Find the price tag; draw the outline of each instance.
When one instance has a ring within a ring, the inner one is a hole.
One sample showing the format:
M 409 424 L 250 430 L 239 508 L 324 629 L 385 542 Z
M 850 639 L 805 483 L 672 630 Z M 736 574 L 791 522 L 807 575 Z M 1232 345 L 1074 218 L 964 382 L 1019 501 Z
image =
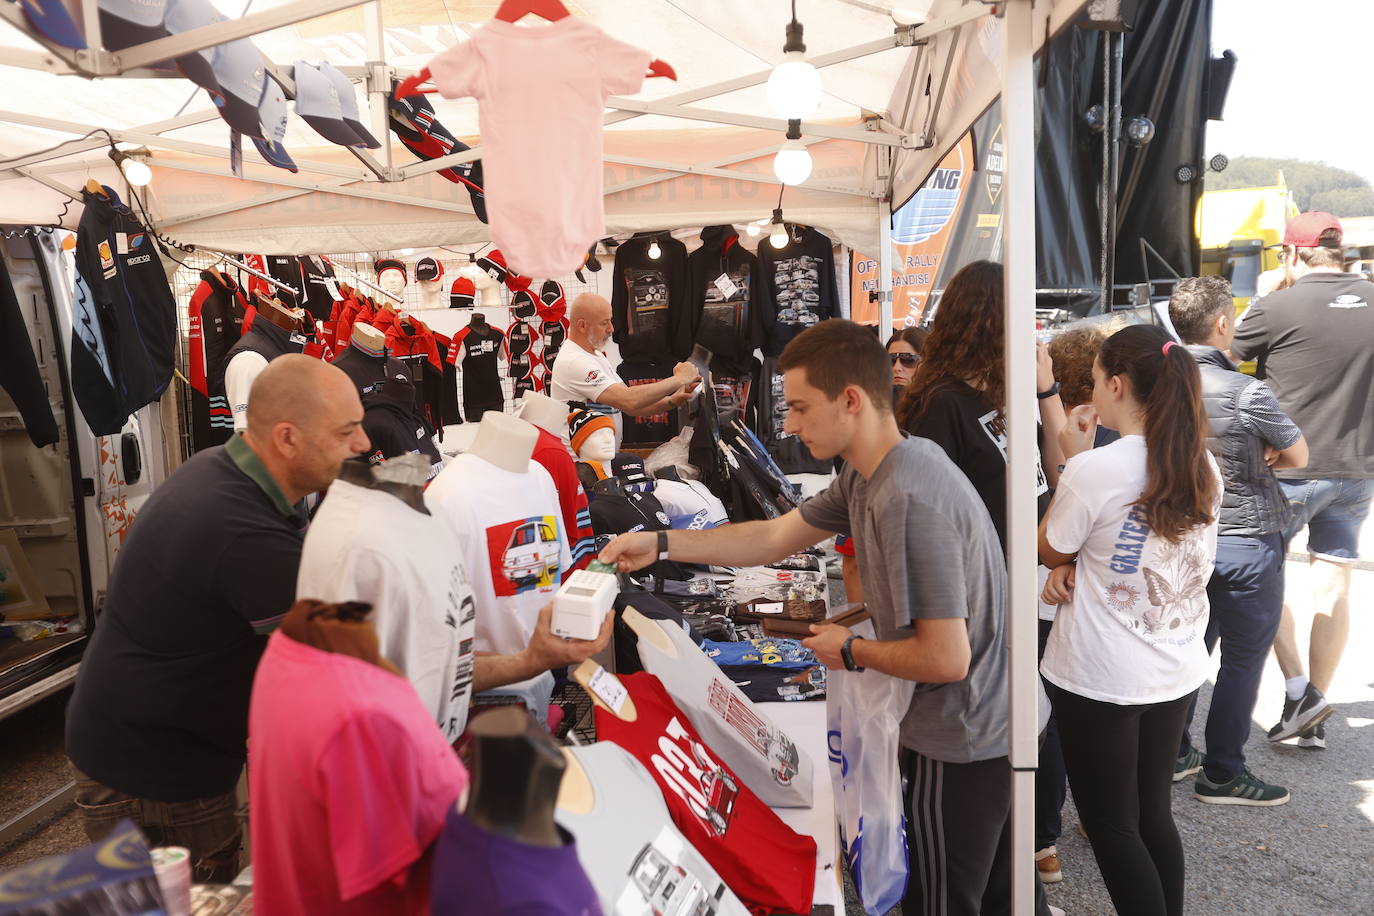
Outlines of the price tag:
M 324 281 L 325 286 L 331 297 L 335 300 L 342 300 L 343 296 L 340 290 L 337 282 L 334 278 L 326 277 Z
M 739 288 L 726 273 L 723 273 L 714 280 L 714 284 L 726 300 L 730 299 L 738 290 Z
M 129 254 L 128 237 L 125 232 L 118 232 L 115 234 L 116 242 L 116 250 L 118 254 L 125 255 Z
M 615 675 L 603 668 L 598 668 L 597 672 L 590 678 L 588 686 L 591 691 L 616 714 L 620 715 L 629 694 Z
M 758 603 L 753 606 L 754 612 L 762 614 L 782 614 L 784 611 L 784 604 L 780 602 L 776 603 Z

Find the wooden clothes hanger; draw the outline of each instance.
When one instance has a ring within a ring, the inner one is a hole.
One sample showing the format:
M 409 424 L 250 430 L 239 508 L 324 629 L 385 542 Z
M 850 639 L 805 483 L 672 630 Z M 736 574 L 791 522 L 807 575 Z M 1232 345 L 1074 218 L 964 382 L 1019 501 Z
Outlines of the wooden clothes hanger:
M 513 24 L 528 14 L 537 15 L 551 23 L 570 16 L 568 9 L 558 0 L 504 0 L 492 18 Z M 431 79 L 431 71 L 426 67 L 417 74 L 402 81 L 395 91 L 395 98 L 403 98 L 411 95 L 437 92 L 435 88 L 419 88 Z M 676 81 L 677 77 L 674 67 L 660 59 L 650 61 L 646 78 L 663 77 Z
M 85 186 L 85 190 L 95 195 L 108 199 L 108 195 L 101 184 L 93 179 L 87 179 Z
M 570 675 L 573 680 L 583 687 L 595 706 L 599 707 L 627 722 L 635 722 L 638 717 L 637 710 L 632 697 L 626 696 L 619 713 L 615 712 L 590 686 L 593 678 L 603 679 L 609 678 L 611 683 L 623 690 L 622 685 L 613 673 L 608 672 L 592 659 L 586 659 Z

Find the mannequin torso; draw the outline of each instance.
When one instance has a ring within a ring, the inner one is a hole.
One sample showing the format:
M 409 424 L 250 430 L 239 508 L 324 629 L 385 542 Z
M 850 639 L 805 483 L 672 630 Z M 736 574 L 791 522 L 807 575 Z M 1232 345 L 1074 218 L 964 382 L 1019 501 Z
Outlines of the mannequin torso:
M 482 416 L 477 434 L 469 451 L 496 466 L 514 473 L 526 473 L 538 438 L 538 431 L 530 424 L 517 418 L 493 411 Z

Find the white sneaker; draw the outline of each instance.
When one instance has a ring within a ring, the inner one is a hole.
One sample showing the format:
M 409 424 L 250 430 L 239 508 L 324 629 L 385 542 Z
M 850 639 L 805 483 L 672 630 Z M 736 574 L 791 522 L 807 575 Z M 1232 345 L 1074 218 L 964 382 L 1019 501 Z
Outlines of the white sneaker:
M 1053 905 L 1047 905 L 1051 916 L 1066 916 L 1065 910 L 1064 910 Z

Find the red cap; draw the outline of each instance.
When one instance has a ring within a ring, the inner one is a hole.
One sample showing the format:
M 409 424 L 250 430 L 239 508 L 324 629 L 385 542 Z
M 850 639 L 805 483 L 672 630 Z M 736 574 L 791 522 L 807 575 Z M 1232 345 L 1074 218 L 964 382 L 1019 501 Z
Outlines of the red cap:
M 450 302 L 450 308 L 470 308 L 474 306 L 476 289 L 473 281 L 466 277 L 458 276 L 454 281 L 451 287 Z
M 1287 222 L 1283 241 L 1283 245 L 1303 248 L 1318 247 L 1340 248 L 1342 243 L 1342 227 L 1337 218 L 1328 212 L 1313 211 L 1300 214 Z M 1336 234 L 1335 238 L 1324 243 L 1321 239 L 1321 234 L 1333 229 Z

